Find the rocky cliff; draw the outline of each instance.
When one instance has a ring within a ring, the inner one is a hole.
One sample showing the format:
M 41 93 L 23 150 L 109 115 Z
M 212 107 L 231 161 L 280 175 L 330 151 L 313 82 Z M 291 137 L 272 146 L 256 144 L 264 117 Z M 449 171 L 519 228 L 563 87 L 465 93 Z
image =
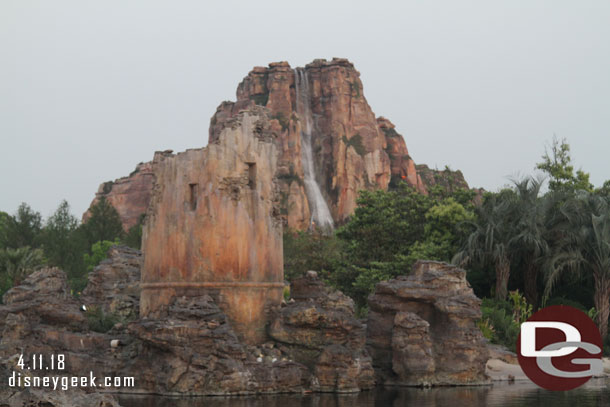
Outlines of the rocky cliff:
M 416 166 L 403 138 L 388 119 L 375 116 L 365 97 L 359 73 L 348 60 L 336 58 L 330 61 L 316 60 L 302 68 L 293 69 L 287 62 L 270 63 L 268 67 L 256 67 L 238 84 L 235 102 L 226 101 L 220 104 L 210 122 L 208 143 L 215 143 L 225 125 L 242 111 L 257 105 L 268 108 L 272 131 L 277 134 L 277 181 L 279 189 L 279 208 L 284 224 L 292 228 L 303 230 L 312 227 L 326 227 L 343 222 L 355 209 L 358 192 L 363 189 L 388 189 L 403 181 L 425 194 L 428 187 L 439 184 L 438 177 L 425 167 Z M 126 230 L 135 224 L 145 212 L 151 197 L 154 183 L 154 161 L 140 164 L 130 176 L 102 184 L 92 205 L 103 195 L 118 210 Z M 455 173 L 458 187 L 467 186 L 460 173 Z M 90 216 L 86 211 L 83 221 Z
M 363 189 L 387 189 L 391 182 L 405 181 L 422 192 L 426 191 L 402 138 L 389 120 L 382 118 L 377 119 L 366 100 L 358 72 L 348 60 L 335 58 L 331 61 L 316 60 L 302 68 L 292 69 L 287 62 L 272 63 L 267 68 L 255 67 L 238 86 L 236 102 L 223 102 L 211 120 L 209 140 L 213 142 L 217 138 L 223 122 L 243 109 L 256 104 L 266 106 L 269 110 L 279 134 L 278 176 L 281 194 L 281 210 L 287 225 L 293 228 L 308 229 L 312 222 L 321 222 L 314 215 L 314 194 L 308 190 L 308 171 L 313 168 L 313 175 L 335 223 L 343 222 L 355 209 L 358 192 Z M 310 147 L 313 153 L 311 164 L 307 153 Z
M 150 201 L 154 183 L 154 179 L 153 162 L 139 163 L 135 170 L 128 176 L 112 181 L 105 182 L 100 185 L 93 201 L 91 202 L 90 207 L 98 203 L 101 197 L 105 197 L 110 204 L 112 204 L 117 211 L 122 221 L 124 230 L 127 231 L 138 223 L 141 216 L 145 213 Z M 90 209 L 83 214 L 82 220 L 85 222 L 90 218 Z
M 14 365 L 22 353 L 27 360 L 32 354 L 65 355 L 65 369 L 52 371 L 54 376 L 89 376 L 89 371 L 101 381 L 103 377 L 134 377 L 134 387 L 114 387 L 113 392 L 176 395 L 233 395 L 322 391 L 352 392 L 372 387 L 374 383 L 371 361 L 365 349 L 365 327 L 353 316 L 353 302 L 342 294 L 326 288 L 318 279 L 304 280 L 293 288 L 297 300 L 273 312 L 275 335 L 283 339 L 250 346 L 244 344 L 235 332 L 235 326 L 212 297 L 200 291 L 189 296 L 171 297 L 163 312 L 143 317 L 138 316 L 138 302 L 131 300 L 133 281 L 140 271 L 137 251 L 122 247 L 114 247 L 109 251 L 110 258 L 91 272 L 85 294 L 78 301 L 70 295 L 65 273 L 57 268 L 36 271 L 4 295 L 0 311 L 0 375 L 3 380 L 14 373 L 31 374 Z M 0 401 L 9 400 L 9 406 L 34 405 L 56 406 L 83 405 L 115 406 L 111 396 L 81 394 L 76 391 L 56 394 L 45 389 L 30 392 L 0 385 Z M 98 307 L 116 318 L 113 325 L 100 332 L 92 330 L 100 315 L 82 311 L 83 302 L 87 308 Z M 284 334 L 289 331 L 299 332 L 294 338 L 285 339 Z M 311 363 L 301 358 L 303 354 L 312 356 Z M 65 401 L 66 397 L 74 397 L 74 405 Z M 33 375 L 46 376 L 47 372 L 35 371 Z M 34 404 L 37 399 L 47 403 Z

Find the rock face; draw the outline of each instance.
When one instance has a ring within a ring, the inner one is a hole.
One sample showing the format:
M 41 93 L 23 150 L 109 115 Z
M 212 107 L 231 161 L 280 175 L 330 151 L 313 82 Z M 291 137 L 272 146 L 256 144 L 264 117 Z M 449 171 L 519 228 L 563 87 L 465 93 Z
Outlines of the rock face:
M 484 365 L 488 359 L 488 350 L 476 323 L 480 316 L 480 301 L 474 294 L 465 277 L 465 271 L 446 263 L 427 261 L 420 261 L 415 264 L 413 274 L 378 284 L 374 293 L 369 298 L 368 332 L 367 342 L 380 382 L 393 385 L 440 385 L 473 384 L 487 382 Z
M 116 209 L 120 217 L 125 231 L 127 231 L 138 223 L 141 217 L 146 211 L 150 201 L 154 183 L 154 177 L 153 162 L 139 163 L 135 169 L 129 176 L 120 178 L 114 181 L 105 182 L 101 184 L 90 207 L 98 203 L 101 197 L 105 197 L 108 202 Z M 83 214 L 82 221 L 86 222 L 90 216 L 89 210 Z
M 443 170 L 430 169 L 427 165 L 423 164 L 415 166 L 418 174 L 427 188 L 438 186 L 449 192 L 452 192 L 458 189 L 470 189 L 461 171 L 459 170 L 453 171 L 447 167 Z
M 165 315 L 154 318 L 148 318 L 132 322 L 127 329 L 142 342 L 137 358 L 131 369 L 140 373 L 141 386 L 151 392 L 164 394 L 199 395 L 217 395 L 274 392 L 301 392 L 310 386 L 310 375 L 303 366 L 293 362 L 282 360 L 257 362 L 255 358 L 239 341 L 227 318 L 209 295 L 190 297 L 173 297 Z M 154 369 L 149 368 L 151 360 L 155 365 Z
M 359 74 L 348 60 L 335 58 L 331 61 L 316 60 L 304 68 L 292 69 L 287 62 L 271 63 L 268 68 L 255 67 L 238 86 L 236 102 L 222 102 L 211 121 L 209 142 L 213 143 L 218 138 L 222 123 L 237 114 L 243 109 L 256 104 L 265 106 L 270 110 L 275 127 L 279 129 L 278 176 L 280 182 L 281 210 L 286 224 L 291 228 L 306 229 L 310 227 L 312 211 L 311 195 L 306 190 L 306 150 L 304 140 L 308 118 L 303 112 L 311 113 L 311 139 L 315 177 L 335 222 L 343 222 L 355 209 L 358 191 L 364 189 L 387 189 L 391 181 L 403 180 L 425 193 L 425 187 L 417 175 L 414 163 L 408 153 L 404 141 L 387 119 L 376 119 L 364 96 Z M 299 109 L 299 101 L 306 92 L 305 102 L 307 109 Z M 300 90 L 300 83 L 306 83 L 306 88 Z
M 133 377 L 135 386 L 118 388 L 113 390 L 124 392 L 187 395 L 211 395 L 252 394 L 270 392 L 301 392 L 312 388 L 314 381 L 306 367 L 290 360 L 280 352 L 276 357 L 257 360 L 258 353 L 240 343 L 228 319 L 210 296 L 173 297 L 165 311 L 154 318 L 137 319 L 131 322 L 119 322 L 106 333 L 93 332 L 88 327 L 86 315 L 79 311 L 81 302 L 75 301 L 69 294 L 65 273 L 58 269 L 44 269 L 30 275 L 21 285 L 10 290 L 3 298 L 5 305 L 0 305 L 0 361 L 14 360 L 22 353 L 27 360 L 32 354 L 54 355 L 65 354 L 65 370 L 53 372 L 53 375 L 88 376 L 90 371 L 100 382 L 102 377 Z M 40 399 L 57 406 L 72 405 L 61 401 L 66 398 L 53 396 L 47 388 L 31 392 L 4 390 L 2 385 L 0 389 L 1 401 L 8 400 L 8 406 L 23 405 L 18 402 Z M 111 396 L 92 395 L 70 392 L 80 404 L 104 407 L 114 406 Z M 130 282 L 130 273 L 121 273 L 119 264 L 114 286 L 119 295 Z M 0 377 L 21 370 L 0 366 Z M 48 374 L 34 370 L 33 374 L 43 377 Z M 118 341 L 118 346 L 112 346 L 111 341 Z M 110 296 L 98 296 L 107 300 Z M 106 271 L 102 275 L 111 275 Z
M 176 296 L 212 295 L 232 322 L 240 337 L 249 343 L 258 343 L 266 339 L 265 329 L 269 308 L 280 304 L 284 286 L 283 271 L 282 226 L 277 205 L 278 196 L 275 181 L 277 153 L 274 141 L 275 135 L 264 108 L 254 107 L 225 122 L 221 135 L 203 149 L 193 149 L 176 155 L 158 154 L 155 158 L 155 187 L 143 232 L 144 266 L 142 272 L 142 292 L 140 306 L 142 316 L 154 316 Z
M 320 226 L 317 214 L 321 203 L 327 208 L 335 224 L 343 223 L 354 211 L 359 190 L 390 189 L 403 180 L 424 194 L 430 186 L 439 185 L 447 188 L 468 187 L 460 171 L 452 172 L 448 178 L 445 171 L 430 170 L 427 166 L 416 166 L 402 137 L 389 120 L 383 117 L 376 118 L 364 95 L 359 73 L 347 59 L 334 58 L 330 61 L 318 59 L 302 68 L 293 69 L 287 62 L 270 63 L 268 67 L 255 67 L 237 87 L 236 102 L 221 102 L 210 122 L 208 144 L 216 144 L 223 129 L 241 112 L 254 106 L 265 106 L 269 111 L 270 127 L 276 135 L 277 153 L 277 178 L 279 190 L 279 211 L 284 224 L 294 229 L 303 230 Z M 103 196 L 117 209 L 126 230 L 135 225 L 146 211 L 152 195 L 156 160 L 139 164 L 130 176 L 100 185 L 94 204 Z M 312 191 L 312 181 L 317 185 L 319 193 Z M 83 215 L 83 222 L 89 218 L 89 211 Z
M 88 376 L 91 371 L 95 377 L 120 375 L 121 362 L 111 350 L 109 344 L 111 339 L 118 337 L 128 342 L 118 331 L 113 336 L 89 331 L 86 315 L 79 310 L 80 304 L 70 294 L 65 273 L 55 267 L 34 272 L 23 281 L 22 285 L 13 288 L 6 293 L 3 298 L 4 305 L 0 305 L 0 358 L 3 362 L 0 368 L 0 375 L 18 373 L 22 376 Z M 113 397 L 99 394 L 85 394 L 84 390 L 76 389 L 51 391 L 44 388 L 5 388 L 4 384 L 0 388 L 0 405 L 19 406 L 26 405 L 63 406 L 74 406 L 87 405 L 105 407 L 118 406 Z M 19 355 L 23 355 L 24 362 L 31 366 L 31 355 L 43 355 L 43 361 L 48 367 L 49 357 L 53 354 L 56 358 L 61 354 L 65 356 L 65 369 L 52 371 L 32 370 L 20 370 L 16 365 Z M 87 391 L 95 390 L 87 387 Z
M 142 264 L 142 256 L 140 251 L 124 246 L 112 246 L 108 253 L 108 258 L 104 260 L 89 274 L 88 283 L 82 294 L 81 300 L 84 304 L 98 306 L 106 313 L 112 313 L 124 319 L 134 319 L 138 317 L 140 296 L 140 271 Z
M 295 301 L 281 309 L 269 328 L 270 336 L 281 344 L 281 348 L 293 359 L 309 367 L 317 378 L 320 391 L 333 391 L 346 392 L 372 388 L 374 384 L 374 373 L 370 357 L 365 349 L 366 326 L 355 318 L 353 300 L 339 292 L 328 288 L 311 272 L 306 276 L 295 280 L 291 285 L 291 296 Z

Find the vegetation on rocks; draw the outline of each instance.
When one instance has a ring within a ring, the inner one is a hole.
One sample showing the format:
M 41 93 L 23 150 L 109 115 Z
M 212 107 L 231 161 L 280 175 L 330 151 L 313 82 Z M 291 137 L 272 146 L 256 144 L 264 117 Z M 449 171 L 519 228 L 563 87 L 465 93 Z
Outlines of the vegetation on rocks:
M 43 222 L 41 214 L 35 211 L 26 203 L 22 203 L 14 216 L 0 211 L 0 296 L 13 286 L 18 284 L 30 273 L 44 266 L 56 266 L 67 272 L 68 282 L 74 295 L 78 295 L 87 284 L 87 274 L 104 259 L 110 246 L 121 242 L 139 248 L 141 237 L 141 222 L 125 235 L 119 216 L 113 206 L 102 197 L 99 202 L 91 207 L 91 216 L 86 223 L 81 223 L 70 211 L 70 207 L 66 200 L 62 201 L 55 212 Z
M 542 171 L 548 180 L 548 191 L 543 177 L 529 177 L 513 180 L 512 185 L 496 192 L 488 192 L 475 203 L 474 192 L 460 188 L 431 187 L 428 195 L 419 194 L 403 183 L 393 190 L 361 191 L 354 215 L 331 236 L 290 232 L 285 235 L 286 277 L 291 279 L 309 269 L 318 270 L 326 281 L 352 297 L 362 312 L 366 312 L 367 298 L 378 282 L 409 273 L 414 262 L 419 259 L 450 261 L 467 268 L 469 281 L 478 296 L 485 298 L 482 309 L 483 317 L 479 325 L 490 340 L 512 347 L 524 316 L 545 305 L 562 304 L 574 306 L 588 312 L 595 319 L 603 336 L 607 337 L 610 305 L 610 181 L 596 189 L 589 183 L 589 175 L 583 171 L 574 169 L 566 141 L 555 139 L 536 167 Z

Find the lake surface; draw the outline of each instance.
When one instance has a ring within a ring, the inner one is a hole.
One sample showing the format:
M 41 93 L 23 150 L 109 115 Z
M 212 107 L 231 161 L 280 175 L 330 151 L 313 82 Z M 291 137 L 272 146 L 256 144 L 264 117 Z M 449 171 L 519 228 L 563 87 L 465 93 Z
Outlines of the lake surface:
M 450 387 L 426 389 L 406 388 L 382 388 L 362 393 L 345 395 L 329 394 L 284 395 L 241 397 L 210 397 L 174 398 L 155 396 L 119 396 L 121 406 L 128 407 L 277 407 L 399 407 L 405 406 L 428 407 L 482 407 L 486 406 L 501 407 L 534 406 L 571 407 L 610 406 L 610 378 L 591 379 L 581 388 L 565 392 L 553 392 L 541 389 L 529 382 L 519 382 L 515 384 L 499 383 L 492 386 L 478 387 Z

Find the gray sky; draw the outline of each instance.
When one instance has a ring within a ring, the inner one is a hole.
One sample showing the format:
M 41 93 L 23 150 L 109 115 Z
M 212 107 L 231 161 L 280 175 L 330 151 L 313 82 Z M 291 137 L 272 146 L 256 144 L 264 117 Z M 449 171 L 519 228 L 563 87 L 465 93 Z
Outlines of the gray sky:
M 409 151 L 417 163 L 463 170 L 469 184 L 493 190 L 507 183 L 507 176 L 530 173 L 554 134 L 568 139 L 576 165 L 591 173 L 594 185 L 610 178 L 608 159 L 610 144 L 610 1 L 486 1 L 284 1 L 184 1 L 52 1 L 4 0 L 0 3 L 0 209 L 12 213 L 23 200 L 47 217 L 66 198 L 78 216 L 86 209 L 100 183 L 129 174 L 138 162 L 151 160 L 154 151 L 171 148 L 177 151 L 206 145 L 209 120 L 221 100 L 234 100 L 236 86 L 252 67 L 286 59 L 293 66 L 301 66 L 316 58 L 348 57 L 361 73 L 365 95 L 375 114 L 390 117 L 406 140 Z

